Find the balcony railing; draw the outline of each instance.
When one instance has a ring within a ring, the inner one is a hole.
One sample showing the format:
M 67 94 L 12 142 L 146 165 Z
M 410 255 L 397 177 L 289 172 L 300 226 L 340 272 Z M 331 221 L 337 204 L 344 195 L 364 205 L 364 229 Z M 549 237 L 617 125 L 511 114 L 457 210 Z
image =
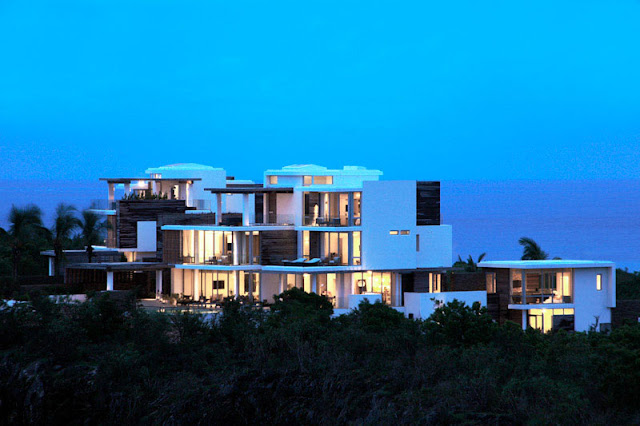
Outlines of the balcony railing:
M 193 207 L 197 210 L 202 210 L 211 211 L 212 207 L 211 204 L 211 200 L 207 199 L 192 199 L 188 204 L 189 207 Z
M 220 255 L 201 257 L 190 255 L 185 255 L 181 253 L 175 253 L 174 251 L 165 252 L 164 260 L 170 263 L 181 264 L 210 265 L 229 266 L 234 265 L 234 258 L 232 253 L 224 255 Z M 249 260 L 249 256 L 240 256 L 237 265 L 259 265 L 261 260 L 261 256 L 257 255 L 252 257 L 252 264 Z
M 114 199 L 113 201 L 106 199 L 92 199 L 90 209 L 95 210 L 116 210 L 116 203 L 117 203 Z
M 262 222 L 260 223 L 257 222 L 250 225 L 263 226 L 281 226 L 294 225 L 294 215 L 290 214 L 273 214 L 271 213 L 267 215 L 267 223 Z
M 304 218 L 304 226 L 309 226 L 339 227 L 347 226 L 349 225 L 347 216 L 325 216 L 306 215 Z M 354 218 L 354 225 L 360 225 L 360 218 Z

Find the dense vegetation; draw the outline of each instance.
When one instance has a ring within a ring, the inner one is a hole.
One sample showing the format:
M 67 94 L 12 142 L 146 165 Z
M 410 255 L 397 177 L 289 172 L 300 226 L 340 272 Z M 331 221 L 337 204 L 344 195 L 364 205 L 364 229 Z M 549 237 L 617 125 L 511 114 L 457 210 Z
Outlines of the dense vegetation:
M 229 303 L 219 321 L 204 322 L 201 316 L 154 314 L 113 299 L 113 295 L 96 295 L 89 303 L 74 305 L 52 304 L 47 298 L 35 297 L 29 305 L 0 308 L 0 424 L 31 422 L 52 424 L 143 423 L 283 423 L 288 424 L 403 423 L 599 423 L 636 423 L 640 421 L 640 326 L 625 326 L 610 333 L 542 334 L 533 330 L 524 332 L 514 325 L 497 326 L 479 306 L 468 307 L 455 303 L 442 307 L 426 322 L 411 321 L 387 306 L 364 304 L 351 314 L 331 319 L 331 306 L 324 298 L 295 289 L 282 294 L 269 315 Z

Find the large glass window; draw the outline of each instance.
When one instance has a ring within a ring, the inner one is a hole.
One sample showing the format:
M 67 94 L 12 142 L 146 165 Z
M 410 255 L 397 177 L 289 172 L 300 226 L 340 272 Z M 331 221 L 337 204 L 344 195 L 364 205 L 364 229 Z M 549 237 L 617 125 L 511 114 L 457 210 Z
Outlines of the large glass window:
M 572 330 L 574 329 L 574 309 L 531 309 L 527 311 L 527 325 L 532 328 L 538 329 L 546 333 L 546 332 L 559 329 Z
M 511 270 L 511 303 L 518 304 L 552 304 L 573 303 L 572 270 Z
M 313 179 L 313 183 L 316 185 L 332 185 L 333 183 L 333 176 L 315 176 Z
M 490 272 L 486 273 L 486 290 L 488 294 L 491 294 L 496 293 L 496 273 L 494 272 Z

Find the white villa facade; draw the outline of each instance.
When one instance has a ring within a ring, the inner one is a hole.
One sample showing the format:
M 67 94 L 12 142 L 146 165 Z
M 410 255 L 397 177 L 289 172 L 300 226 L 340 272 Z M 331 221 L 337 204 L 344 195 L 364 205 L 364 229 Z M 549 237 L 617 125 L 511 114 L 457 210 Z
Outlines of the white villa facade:
M 198 298 L 217 299 L 232 296 L 242 296 L 262 301 L 271 301 L 275 295 L 294 286 L 329 297 L 336 309 L 346 309 L 357 305 L 362 298 L 381 301 L 395 307 L 403 307 L 403 274 L 422 269 L 437 271 L 451 266 L 452 252 L 452 232 L 450 226 L 439 224 L 439 183 L 433 205 L 425 206 L 420 216 L 417 201 L 421 183 L 414 181 L 380 181 L 381 172 L 353 166 L 335 170 L 313 165 L 300 165 L 265 171 L 264 185 L 236 184 L 208 188 L 217 223 L 206 225 L 166 225 L 162 227 L 165 237 L 164 259 L 173 265 L 171 273 L 171 292 Z M 226 223 L 225 215 L 235 212 L 241 213 L 234 223 Z
M 611 312 L 615 305 L 615 265 L 610 262 L 576 261 L 486 261 L 478 264 L 484 271 L 473 277 L 454 277 L 459 271 L 452 271 L 452 227 L 441 223 L 440 208 L 440 181 L 383 181 L 381 171 L 352 166 L 334 169 L 313 165 L 295 165 L 264 171 L 263 184 L 229 177 L 224 169 L 188 163 L 146 169 L 147 176 L 132 178 L 104 178 L 108 185 L 108 201 L 95 206 L 94 210 L 106 215 L 110 226 L 106 245 L 125 255 L 127 262 L 80 264 L 66 270 L 65 281 L 79 283 L 104 277 L 108 290 L 117 289 L 119 280 L 145 284 L 134 272 L 148 273 L 158 298 L 169 295 L 179 295 L 190 300 L 216 302 L 232 296 L 252 302 L 272 302 L 274 296 L 294 287 L 327 296 L 338 314 L 355 307 L 363 300 L 381 301 L 413 318 L 426 318 L 441 304 L 456 299 L 469 304 L 480 302 L 498 322 L 512 321 L 546 331 L 561 328 L 583 331 L 593 328 L 605 329 L 611 325 Z

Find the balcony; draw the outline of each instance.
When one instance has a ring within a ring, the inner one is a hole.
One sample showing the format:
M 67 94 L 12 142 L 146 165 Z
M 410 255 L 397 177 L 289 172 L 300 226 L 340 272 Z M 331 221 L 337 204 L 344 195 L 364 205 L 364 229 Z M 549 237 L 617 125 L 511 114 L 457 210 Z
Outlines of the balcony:
M 212 211 L 212 209 L 211 200 L 207 199 L 193 199 L 187 203 L 188 207 L 195 208 L 195 210 Z
M 327 216 L 306 215 L 304 218 L 304 226 L 332 227 L 344 227 L 349 226 L 349 218 L 346 216 Z M 360 226 L 360 217 L 353 217 L 353 226 Z
M 116 207 L 117 201 L 113 200 L 103 199 L 92 199 L 91 201 L 91 205 L 90 209 L 93 210 L 101 211 L 116 210 Z
M 294 214 L 277 214 L 269 213 L 267 216 L 267 222 L 259 222 L 251 223 L 252 226 L 290 226 L 294 225 Z

